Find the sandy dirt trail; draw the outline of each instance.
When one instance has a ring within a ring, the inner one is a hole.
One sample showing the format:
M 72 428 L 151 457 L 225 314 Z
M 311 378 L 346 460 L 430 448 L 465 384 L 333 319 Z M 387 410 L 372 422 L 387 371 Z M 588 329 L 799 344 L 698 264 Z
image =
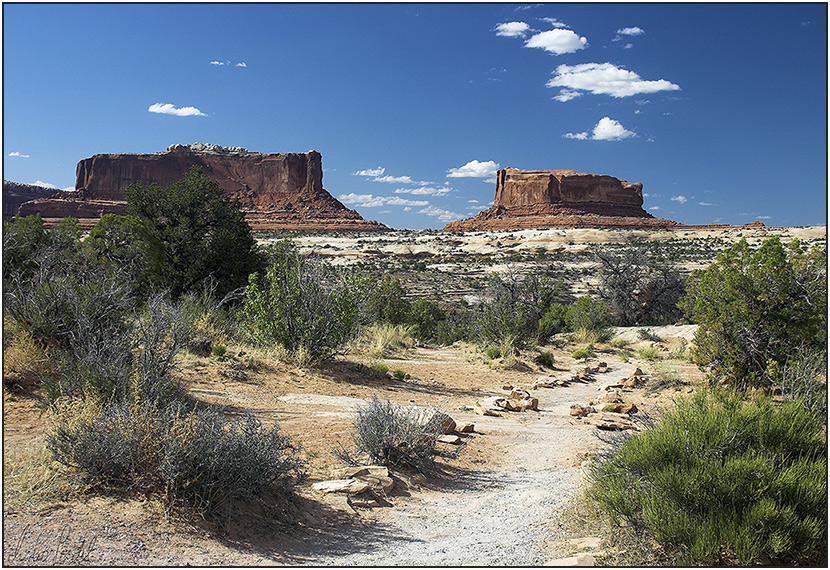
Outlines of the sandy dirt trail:
M 500 417 L 488 417 L 447 409 L 459 424 L 475 423 L 476 448 L 486 447 L 490 460 L 473 461 L 474 469 L 461 470 L 448 480 L 391 497 L 392 506 L 354 512 L 348 509 L 321 508 L 317 498 L 306 499 L 308 521 L 301 527 L 264 527 L 252 534 L 246 532 L 236 537 L 218 535 L 209 526 L 172 524 L 148 513 L 145 507 L 118 502 L 117 509 L 106 505 L 113 499 L 97 498 L 44 513 L 14 513 L 4 517 L 4 563 L 30 565 L 270 565 L 399 566 L 517 565 L 541 564 L 550 558 L 544 546 L 557 519 L 576 492 L 582 475 L 580 465 L 586 451 L 601 444 L 597 430 L 570 417 L 570 404 L 591 401 L 603 387 L 628 374 L 632 366 L 609 357 L 609 373 L 595 375 L 596 382 L 533 391 L 539 399 L 539 412 L 505 413 Z M 321 395 L 307 394 L 315 414 L 350 415 L 357 400 Z M 442 366 L 453 372 L 462 364 L 448 352 Z
M 376 518 L 354 535 L 355 529 L 341 537 L 330 535 L 328 539 L 317 538 L 296 547 L 302 554 L 293 561 L 300 564 L 341 565 L 530 565 L 542 563 L 548 558 L 543 548 L 549 526 L 576 493 L 581 476 L 577 456 L 599 443 L 596 431 L 573 420 L 569 414 L 570 405 L 594 398 L 600 388 L 619 378 L 623 363 L 609 362 L 612 367 L 608 373 L 596 375 L 597 382 L 572 385 L 566 388 L 540 389 L 533 393 L 539 400 L 539 412 L 505 414 L 501 417 L 485 417 L 457 412 L 452 414 L 459 423 L 474 422 L 481 438 L 505 440 L 508 469 L 475 471 L 464 474 L 448 488 L 418 493 L 389 509 L 376 509 Z

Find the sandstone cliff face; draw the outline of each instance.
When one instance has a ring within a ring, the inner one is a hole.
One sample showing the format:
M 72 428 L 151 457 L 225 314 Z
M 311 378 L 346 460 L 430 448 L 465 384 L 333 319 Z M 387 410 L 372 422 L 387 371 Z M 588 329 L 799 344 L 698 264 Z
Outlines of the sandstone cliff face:
M 11 220 L 18 212 L 20 205 L 28 201 L 62 195 L 65 194 L 63 191 L 36 185 L 23 184 L 4 180 L 3 183 L 2 206 L 3 212 L 3 219 L 7 221 Z
M 572 170 L 547 170 L 525 171 L 509 168 L 498 171 L 494 206 L 502 206 L 506 208 L 539 204 L 568 204 L 579 205 L 589 203 L 632 206 L 641 208 L 643 203 L 641 182 L 633 184 L 608 175 L 587 174 Z
M 77 204 L 43 200 L 21 206 L 21 213 L 39 211 L 44 219 L 70 215 L 84 218 L 82 225 L 91 225 L 101 212 L 124 211 L 126 189 L 132 184 L 168 186 L 179 180 L 193 166 L 199 166 L 207 177 L 221 186 L 228 196 L 238 199 L 249 223 L 254 230 L 364 230 L 389 229 L 381 223 L 365 220 L 355 211 L 347 208 L 323 188 L 322 158 L 319 152 L 313 150 L 306 153 L 256 153 L 237 147 L 228 148 L 215 145 L 197 143 L 192 145 L 173 145 L 164 152 L 148 154 L 98 154 L 79 162 L 76 171 Z
M 588 174 L 572 170 L 541 170 L 527 171 L 508 168 L 497 171 L 497 185 L 493 206 L 472 218 L 449 223 L 444 229 L 454 231 L 572 227 L 655 228 L 676 226 L 676 222 L 654 218 L 643 209 L 642 184 L 629 182 L 607 175 Z

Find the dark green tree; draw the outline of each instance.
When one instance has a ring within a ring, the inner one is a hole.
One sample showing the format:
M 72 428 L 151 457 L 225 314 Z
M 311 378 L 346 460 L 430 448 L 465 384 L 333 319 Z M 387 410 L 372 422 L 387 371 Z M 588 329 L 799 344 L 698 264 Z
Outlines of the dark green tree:
M 165 246 L 148 225 L 147 221 L 136 216 L 122 216 L 105 213 L 83 242 L 85 246 L 98 263 L 120 269 L 131 278 L 133 291 L 138 295 L 144 296 L 159 284 L 165 261 Z
M 201 168 L 194 166 L 181 180 L 166 188 L 156 185 L 131 185 L 126 192 L 129 213 L 138 217 L 145 223 L 152 236 L 165 245 L 165 260 L 159 277 L 160 283 L 176 297 L 212 278 L 216 285 L 216 295 L 224 295 L 246 284 L 248 276 L 264 268 L 264 259 L 257 246 L 237 200 L 229 198 L 218 184 L 202 173 Z
M 785 247 L 777 236 L 766 240 L 754 251 L 744 239 L 722 252 L 707 269 L 694 271 L 688 281 L 686 294 L 679 305 L 700 327 L 696 335 L 695 363 L 709 367 L 715 379 L 733 383 L 739 388 L 776 382 L 781 369 L 787 362 L 805 353 L 818 352 L 826 354 L 827 330 L 827 295 L 826 252 L 816 248 L 805 252 L 796 239 Z

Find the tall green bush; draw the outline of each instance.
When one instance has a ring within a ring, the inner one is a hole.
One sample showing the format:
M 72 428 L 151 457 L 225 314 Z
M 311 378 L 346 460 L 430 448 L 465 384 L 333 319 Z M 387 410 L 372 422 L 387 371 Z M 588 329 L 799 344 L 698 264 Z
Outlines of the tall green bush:
M 272 251 L 272 261 L 264 275 L 252 274 L 245 292 L 242 313 L 254 341 L 263 344 L 279 344 L 298 360 L 304 362 L 316 362 L 333 356 L 351 339 L 360 323 L 369 288 L 366 280 L 354 275 L 348 275 L 328 266 L 322 260 L 302 256 L 290 242 L 286 241 L 276 245 Z
M 590 494 L 616 518 L 648 530 L 681 565 L 721 565 L 734 558 L 742 565 L 750 565 L 764 555 L 790 563 L 825 566 L 827 550 L 827 449 L 825 418 L 794 401 L 779 405 L 766 398 L 749 400 L 734 392 L 701 393 L 690 400 L 682 400 L 652 428 L 625 439 L 592 466 Z
M 707 269 L 694 271 L 689 279 L 686 294 L 679 305 L 700 326 L 695 339 L 694 362 L 710 369 L 714 379 L 732 383 L 741 388 L 756 385 L 769 385 L 779 381 L 778 372 L 792 356 L 801 352 L 826 351 L 827 335 L 827 294 L 826 253 L 817 248 L 805 252 L 796 239 L 785 247 L 777 236 L 765 240 L 757 250 L 753 250 L 744 239 L 722 252 Z
M 547 277 L 530 274 L 523 278 L 514 272 L 509 272 L 504 275 L 490 275 L 484 295 L 484 300 L 479 307 L 476 322 L 480 337 L 486 343 L 504 345 L 507 340 L 517 348 L 522 348 L 538 341 L 539 323 L 547 309 L 553 301 L 559 286 L 552 282 Z

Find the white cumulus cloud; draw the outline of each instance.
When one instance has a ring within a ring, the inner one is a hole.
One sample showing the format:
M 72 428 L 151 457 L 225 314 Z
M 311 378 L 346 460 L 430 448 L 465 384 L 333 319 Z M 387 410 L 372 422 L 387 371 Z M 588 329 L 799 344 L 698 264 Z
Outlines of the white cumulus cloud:
M 682 195 L 678 195 L 676 196 L 672 196 L 670 199 L 679 203 L 682 204 L 686 203 L 688 200 L 688 198 Z
M 217 60 L 214 60 L 209 63 L 212 65 L 221 66 L 226 64 Z
M 702 206 L 714 206 L 714 204 L 713 203 L 703 202 L 699 202 L 699 205 Z
M 148 112 L 178 116 L 207 116 L 197 108 L 190 106 L 186 107 L 176 108 L 173 104 L 167 103 L 155 103 L 148 108 Z
M 608 117 L 602 117 L 594 127 L 590 137 L 587 132 L 575 133 L 567 133 L 563 135 L 564 138 L 582 140 L 586 140 L 590 138 L 592 140 L 617 141 L 636 136 L 635 133 L 624 128 L 620 122 Z
M 462 218 L 463 215 L 440 208 L 433 206 L 429 206 L 417 211 L 417 213 L 424 214 L 435 217 L 440 221 L 447 222 L 454 221 Z
M 481 178 L 487 178 L 495 175 L 500 165 L 494 161 L 483 161 L 473 160 L 458 168 L 451 168 L 448 172 L 447 177 L 456 178 L 466 177 Z
M 618 34 L 632 36 L 638 36 L 644 34 L 644 30 L 640 28 L 635 26 L 636 27 L 629 27 L 618 29 L 616 33 Z
M 635 133 L 626 129 L 617 121 L 608 117 L 602 117 L 594 127 L 593 132 L 592 139 L 599 140 L 615 141 L 636 136 Z
M 530 30 L 530 26 L 526 22 L 514 21 L 512 22 L 500 23 L 495 28 L 497 36 L 512 37 L 524 37 L 526 33 Z
M 338 196 L 338 200 L 345 204 L 354 204 L 366 202 L 374 199 L 374 196 L 371 194 L 360 194 L 350 193 L 348 194 L 342 194 Z
M 563 88 L 560 93 L 560 97 L 570 91 L 584 91 L 594 94 L 603 94 L 618 98 L 644 93 L 679 90 L 679 86 L 664 79 L 656 80 L 644 80 L 635 72 L 618 67 L 610 63 L 587 63 L 571 66 L 563 64 L 557 67 L 554 73 L 554 77 L 547 82 L 547 87 L 558 87 Z
M 23 154 L 17 151 L 13 151 L 8 154 L 8 156 L 12 157 L 29 158 L 30 156 L 31 155 L 25 154 Z
M 236 67 L 241 67 L 246 68 L 247 66 L 248 65 L 244 62 L 240 62 L 236 64 Z
M 585 48 L 587 45 L 587 39 L 568 29 L 557 28 L 552 30 L 544 31 L 534 35 L 525 42 L 525 47 L 540 48 L 556 55 L 572 53 Z

